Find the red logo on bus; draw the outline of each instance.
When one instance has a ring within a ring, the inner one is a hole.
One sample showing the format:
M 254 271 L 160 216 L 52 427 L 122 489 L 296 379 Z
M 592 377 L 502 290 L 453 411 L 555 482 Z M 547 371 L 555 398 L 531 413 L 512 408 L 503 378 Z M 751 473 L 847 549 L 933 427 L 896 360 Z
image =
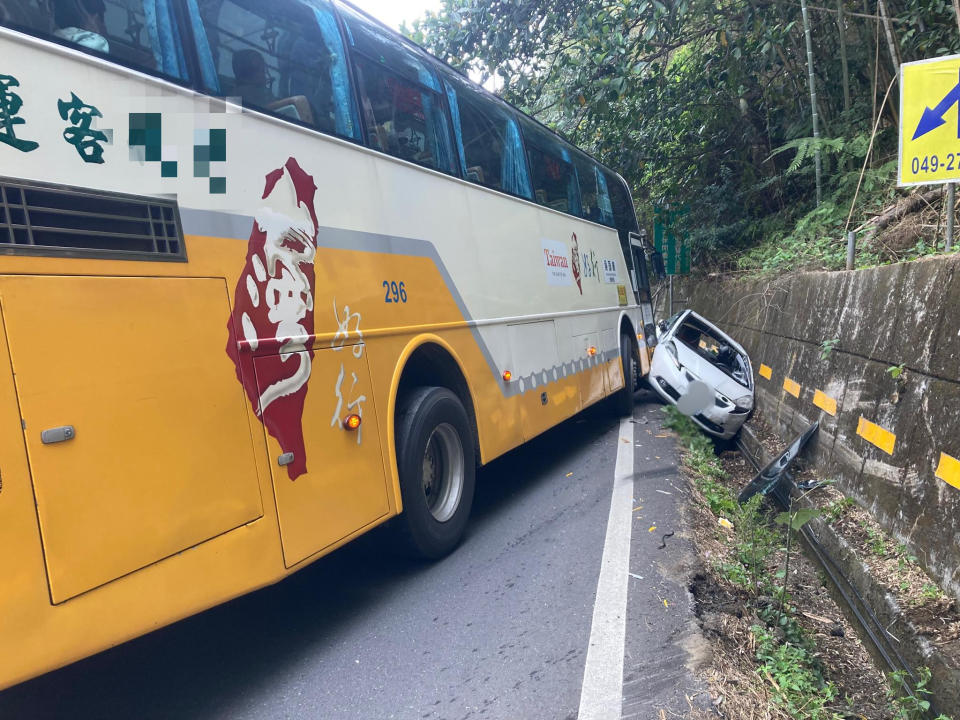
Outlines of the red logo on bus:
M 256 213 L 249 239 L 245 265 L 235 290 L 234 305 L 228 325 L 227 354 L 235 364 L 237 376 L 244 388 L 252 408 L 286 455 L 294 454 L 285 464 L 291 481 L 307 471 L 302 424 L 303 409 L 314 355 L 314 264 L 318 224 L 314 203 L 317 188 L 313 178 L 302 169 L 295 159 L 290 158 L 284 166 L 267 174 L 262 206 Z M 259 348 L 262 359 L 254 368 L 253 359 Z
M 577 236 L 574 232 L 571 237 L 572 251 L 572 271 L 577 285 L 581 295 L 582 293 L 580 258 Z

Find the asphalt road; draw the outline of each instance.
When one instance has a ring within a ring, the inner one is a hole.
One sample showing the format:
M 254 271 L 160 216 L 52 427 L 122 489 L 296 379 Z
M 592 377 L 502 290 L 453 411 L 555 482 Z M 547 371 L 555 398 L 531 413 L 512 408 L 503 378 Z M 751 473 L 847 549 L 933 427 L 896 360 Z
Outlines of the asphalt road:
M 376 531 L 280 583 L 58 671 L 0 693 L 0 718 L 292 718 L 345 719 L 564 719 L 577 717 L 604 545 L 622 423 L 598 408 L 584 413 L 480 471 L 472 520 L 464 543 L 452 556 L 432 565 L 410 563 L 391 552 L 389 533 Z M 623 718 L 659 719 L 661 710 L 679 713 L 707 698 L 689 670 L 703 657 L 685 584 L 693 561 L 680 517 L 686 487 L 677 477 L 675 440 L 660 429 L 660 407 L 640 394 L 633 424 L 634 470 L 623 674 Z

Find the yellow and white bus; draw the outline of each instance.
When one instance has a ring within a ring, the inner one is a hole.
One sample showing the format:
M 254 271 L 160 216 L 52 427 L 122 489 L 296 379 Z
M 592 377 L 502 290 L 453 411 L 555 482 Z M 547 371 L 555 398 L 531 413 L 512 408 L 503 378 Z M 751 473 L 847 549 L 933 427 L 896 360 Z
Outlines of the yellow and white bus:
M 413 549 L 429 558 L 449 553 L 463 536 L 473 496 L 475 469 L 609 395 L 629 412 L 636 380 L 647 371 L 654 330 L 648 280 L 629 191 L 620 176 L 349 5 L 316 0 L 0 0 L 0 609 L 0 687 L 8 686 L 276 581 L 392 517 Z

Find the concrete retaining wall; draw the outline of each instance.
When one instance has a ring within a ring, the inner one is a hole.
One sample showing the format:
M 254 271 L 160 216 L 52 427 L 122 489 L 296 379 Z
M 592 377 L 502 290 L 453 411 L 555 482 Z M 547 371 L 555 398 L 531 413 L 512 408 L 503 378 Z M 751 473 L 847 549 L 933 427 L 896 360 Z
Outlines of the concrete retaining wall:
M 960 483 L 960 390 L 960 257 L 952 256 L 857 271 L 804 273 L 778 279 L 684 280 L 679 291 L 691 308 L 718 324 L 746 347 L 754 365 L 758 405 L 786 440 L 817 419 L 822 427 L 810 450 L 823 475 L 835 478 L 841 491 L 857 499 L 893 535 L 906 544 L 944 588 L 960 598 L 960 489 L 948 483 Z M 821 343 L 834 337 L 839 339 L 827 358 L 821 358 Z M 785 378 L 800 384 L 799 398 L 784 390 Z M 905 371 L 898 382 L 887 369 L 902 364 Z M 816 391 L 820 406 L 837 405 L 834 416 L 814 404 Z M 760 376 L 761 365 L 770 378 Z

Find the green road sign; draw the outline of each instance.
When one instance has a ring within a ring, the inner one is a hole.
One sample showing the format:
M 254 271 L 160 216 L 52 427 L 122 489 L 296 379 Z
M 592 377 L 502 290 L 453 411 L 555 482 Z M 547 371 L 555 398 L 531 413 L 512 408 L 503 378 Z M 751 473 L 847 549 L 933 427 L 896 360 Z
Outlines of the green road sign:
M 689 213 L 689 206 L 678 206 L 654 207 L 654 249 L 663 256 L 667 275 L 690 274 L 690 254 L 686 242 L 685 233 L 676 229 L 675 222 L 680 218 Z

